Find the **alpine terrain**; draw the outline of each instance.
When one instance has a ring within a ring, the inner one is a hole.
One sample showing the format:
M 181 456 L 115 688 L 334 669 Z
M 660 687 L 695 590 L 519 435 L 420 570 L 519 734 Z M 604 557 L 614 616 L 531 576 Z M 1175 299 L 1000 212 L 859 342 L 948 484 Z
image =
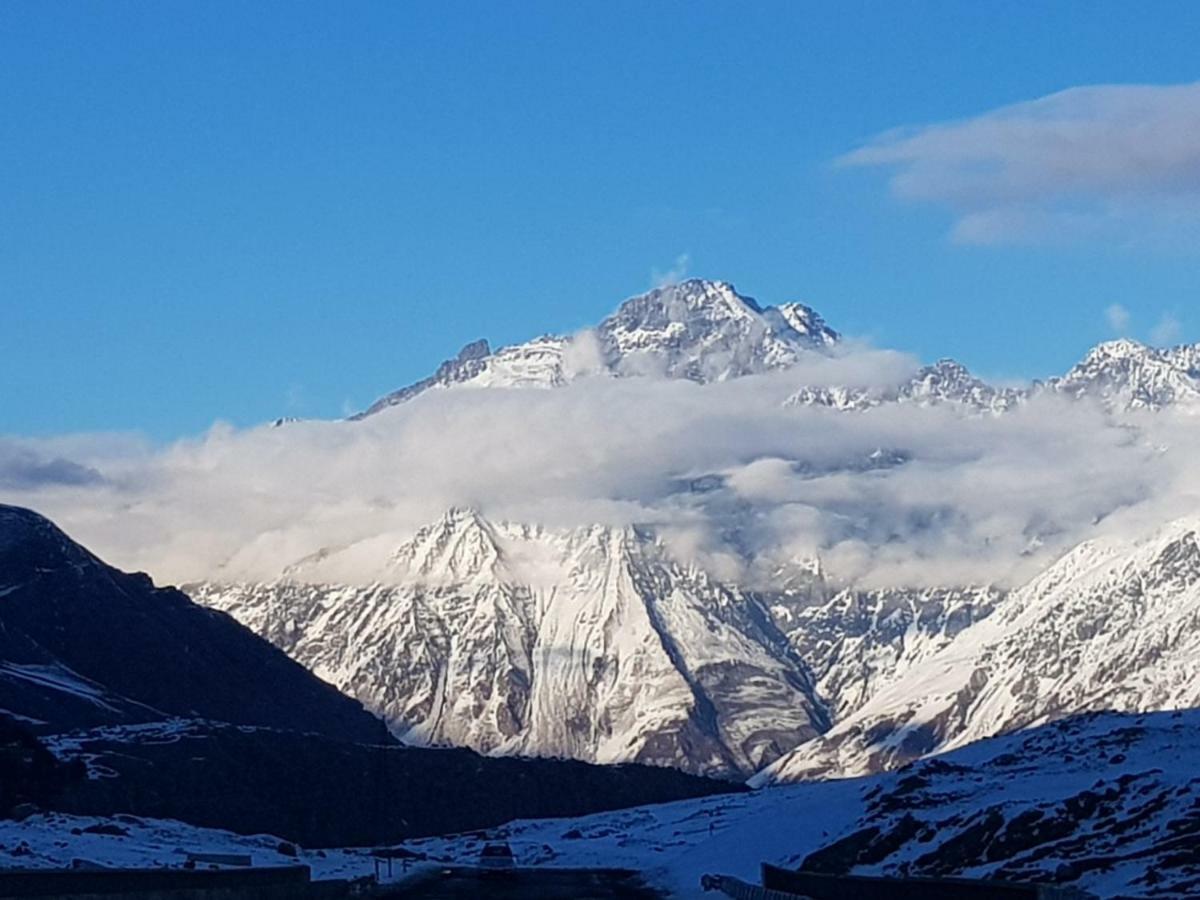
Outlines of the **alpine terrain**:
M 976 739 L 1092 709 L 1153 710 L 1193 703 L 1188 619 L 1194 590 L 1193 533 L 1181 523 L 1136 548 L 1085 543 L 1024 586 L 953 581 L 937 586 L 859 587 L 840 579 L 817 556 L 766 561 L 743 539 L 738 572 L 714 571 L 679 553 L 652 525 L 556 527 L 494 519 L 485 510 L 457 507 L 412 533 L 385 534 L 324 547 L 264 581 L 207 581 L 187 587 L 198 602 L 229 613 L 379 715 L 407 743 L 467 746 L 488 754 L 560 756 L 598 762 L 638 761 L 759 783 L 876 771 Z M 761 305 L 722 282 L 690 280 L 630 299 L 596 328 L 568 338 L 550 337 L 492 351 L 485 341 L 471 344 L 429 378 L 387 395 L 356 419 L 373 417 L 432 391 L 558 388 L 582 377 L 683 379 L 702 384 L 789 370 L 849 352 L 817 313 L 803 304 Z M 992 387 L 951 359 L 912 371 L 890 384 L 804 385 L 779 404 L 780 418 L 801 405 L 850 416 L 904 404 L 943 408 L 964 418 L 1018 415 L 1037 397 L 1093 406 L 1132 434 L 1139 414 L 1187 414 L 1200 394 L 1199 348 L 1156 350 L 1127 340 L 1100 345 L 1065 376 L 1024 387 Z M 834 462 L 825 471 L 860 477 L 910 463 L 905 447 L 881 447 L 867 457 Z M 722 473 L 693 473 L 679 482 L 687 502 L 706 502 L 724 484 Z M 733 546 L 755 510 L 744 503 L 724 507 L 725 527 Z

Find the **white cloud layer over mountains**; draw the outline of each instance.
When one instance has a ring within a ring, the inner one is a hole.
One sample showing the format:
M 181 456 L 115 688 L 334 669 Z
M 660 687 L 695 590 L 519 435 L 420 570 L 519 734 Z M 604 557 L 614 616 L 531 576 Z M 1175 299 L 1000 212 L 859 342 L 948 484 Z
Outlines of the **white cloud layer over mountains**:
M 942 204 L 954 212 L 953 238 L 970 244 L 1018 240 L 1102 236 L 1132 241 L 1185 241 L 1194 248 L 1200 222 L 1200 83 L 1176 85 L 1105 85 L 1078 87 L 1001 108 L 965 120 L 894 130 L 841 158 L 842 165 L 881 166 L 892 170 L 891 187 L 899 198 Z
M 915 370 L 917 362 L 898 354 L 859 348 L 832 358 L 819 355 L 786 371 L 708 384 L 654 377 L 586 377 L 554 390 L 492 388 L 437 390 L 358 422 L 301 422 L 239 430 L 220 424 L 201 437 L 158 448 L 115 437 L 0 440 L 0 484 L 5 500 L 33 507 L 59 521 L 76 538 L 123 568 L 148 570 L 160 581 L 268 579 L 308 553 L 381 534 L 404 536 L 454 505 L 476 507 L 490 517 L 559 525 L 636 523 L 656 526 L 680 549 L 722 576 L 749 579 L 778 562 L 819 555 L 831 577 L 868 584 L 1014 583 L 1041 569 L 1058 553 L 1097 533 L 1140 530 L 1198 509 L 1200 476 L 1191 460 L 1200 420 L 1171 411 L 1114 418 L 1091 404 L 1044 393 L 1005 415 L 966 415 L 954 405 L 889 404 L 856 413 L 782 403 L 801 385 L 892 385 Z

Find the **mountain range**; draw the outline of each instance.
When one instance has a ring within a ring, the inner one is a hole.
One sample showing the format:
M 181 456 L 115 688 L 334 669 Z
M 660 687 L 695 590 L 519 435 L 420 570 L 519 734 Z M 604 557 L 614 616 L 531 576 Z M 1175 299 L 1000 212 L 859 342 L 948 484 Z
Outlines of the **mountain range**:
M 598 762 L 636 761 L 758 783 L 879 771 L 982 737 L 1108 706 L 1133 712 L 1191 704 L 1187 617 L 1195 582 L 1189 525 L 1180 522 L 1145 542 L 1084 544 L 1024 586 L 953 582 L 934 587 L 857 588 L 825 570 L 820 558 L 797 558 L 752 578 L 711 571 L 676 551 L 652 525 L 555 527 L 494 519 L 481 509 L 455 508 L 414 532 L 330 545 L 260 582 L 200 582 L 186 588 L 200 603 L 227 612 L 378 714 L 406 742 L 468 746 L 485 753 L 560 756 Z M 493 351 L 485 341 L 473 342 L 430 377 L 382 397 L 355 420 L 383 414 L 420 396 L 435 403 L 439 391 L 560 388 L 579 378 L 670 378 L 706 384 L 791 369 L 848 352 L 841 337 L 804 304 L 762 305 L 722 282 L 690 280 L 630 299 L 597 327 L 570 337 L 547 337 Z M 952 359 L 919 368 L 890 385 L 804 385 L 783 404 L 827 407 L 850 414 L 893 404 L 944 406 L 968 416 L 1007 416 L 1044 394 L 1096 406 L 1108 415 L 1189 414 L 1200 397 L 1200 345 L 1160 350 L 1123 339 L 1098 346 L 1064 376 L 1021 387 L 988 385 Z M 880 449 L 870 459 L 843 461 L 847 474 L 905 464 L 905 451 Z M 687 489 L 709 490 L 702 477 Z
M 375 716 L 225 614 L 198 605 L 175 589 L 157 588 L 146 574 L 122 572 L 103 563 L 42 516 L 28 510 L 0 504 L 0 818 L 26 804 L 86 815 L 140 814 L 249 833 L 270 833 L 312 846 L 376 844 L 412 836 L 495 825 L 519 815 L 563 815 L 728 791 L 730 786 L 659 768 L 632 766 L 604 768 L 556 760 L 488 759 L 466 750 L 433 750 L 401 746 Z
M 563 815 L 738 790 L 732 782 L 848 805 L 819 836 L 811 828 L 775 859 L 815 871 L 998 875 L 1103 885 L 1120 873 L 1121 891 L 1180 897 L 1198 882 L 1179 846 L 1194 834 L 1190 783 L 1177 763 L 1196 749 L 1193 707 L 1200 706 L 1200 520 L 1190 513 L 1134 522 L 1064 546 L 1052 510 L 1021 538 L 1038 570 L 1012 582 L 957 572 L 880 584 L 845 577 L 819 547 L 766 553 L 752 528 L 770 509 L 729 488 L 734 470 L 680 470 L 666 487 L 685 512 L 706 508 L 720 527 L 723 553 L 697 553 L 668 522 L 552 521 L 498 514 L 483 504 L 453 504 L 418 527 L 368 533 L 355 527 L 257 579 L 212 576 L 173 590 L 109 567 L 32 511 L 0 506 L 0 706 L 6 728 L 93 775 L 54 801 L 71 814 L 129 812 L 245 831 L 272 831 L 309 843 L 358 843 L 494 825 L 516 816 Z M 771 387 L 769 416 L 807 416 L 811 427 L 927 414 L 946 424 L 939 436 L 1019 421 L 1032 408 L 1099 417 L 1117 441 L 1187 439 L 1200 407 L 1200 345 L 1154 348 L 1124 339 L 1098 345 L 1064 375 L 1025 385 L 991 385 L 952 359 L 855 375 L 855 348 L 806 304 L 763 305 L 722 282 L 691 280 L 629 299 L 595 328 L 496 349 L 475 340 L 429 377 L 390 393 L 336 428 L 343 435 L 454 397 L 561 396 L 592 378 L 629 390 L 679 381 L 698 402 L 725 383 Z M 914 462 L 914 449 L 880 442 L 839 456 L 770 458 L 802 478 L 871 485 Z M 693 817 L 744 807 L 750 817 L 788 800 L 702 800 L 673 825 L 676 844 Z M 658 814 L 606 819 L 595 836 L 636 833 Z M 211 782 L 239 785 L 240 804 L 201 789 Z M 942 527 L 936 505 L 908 528 Z M 1043 772 L 1034 794 L 1012 786 Z M 862 514 L 840 511 L 852 537 Z M 309 779 L 308 793 L 290 798 L 288 786 Z M 1137 853 L 1122 850 L 1122 834 L 1137 835 Z M 270 432 L 277 448 L 290 440 L 287 428 Z M 872 538 L 890 544 L 886 521 Z M 1168 508 L 1188 510 L 1186 491 Z M 757 491 L 788 490 L 767 479 Z

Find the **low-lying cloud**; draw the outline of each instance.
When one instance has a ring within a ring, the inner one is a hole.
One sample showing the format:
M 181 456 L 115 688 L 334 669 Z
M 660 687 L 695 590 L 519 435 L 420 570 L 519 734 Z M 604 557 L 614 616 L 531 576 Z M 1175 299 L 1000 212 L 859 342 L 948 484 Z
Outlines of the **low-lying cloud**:
M 887 405 L 860 413 L 782 405 L 800 385 L 893 383 L 917 363 L 898 354 L 861 350 L 775 374 L 706 385 L 669 379 L 585 377 L 556 390 L 470 389 L 435 391 L 360 422 L 299 422 L 240 430 L 220 424 L 202 436 L 155 449 L 127 439 L 90 437 L 0 442 L 3 499 L 40 509 L 112 563 L 176 582 L 200 579 L 269 579 L 307 554 L 387 533 L 399 540 L 452 505 L 476 507 L 491 517 L 566 526 L 596 523 L 656 525 L 676 547 L 727 575 L 739 564 L 750 579 L 782 562 L 819 556 L 826 571 L 839 580 L 878 586 L 1020 581 L 1078 542 L 1103 533 L 1134 533 L 1198 508 L 1200 478 L 1190 460 L 1200 420 L 1168 412 L 1116 421 L 1089 404 L 1046 395 L 1004 416 L 966 416 L 952 406 Z
M 1195 244 L 1200 222 L 1200 83 L 1176 85 L 1106 85 L 1079 87 L 993 110 L 965 120 L 899 129 L 882 135 L 838 160 L 842 165 L 890 168 L 892 191 L 900 198 L 944 205 L 956 215 L 952 236 L 963 242 L 980 243 L 1096 236 L 1117 237 L 1127 241 L 1166 240 Z

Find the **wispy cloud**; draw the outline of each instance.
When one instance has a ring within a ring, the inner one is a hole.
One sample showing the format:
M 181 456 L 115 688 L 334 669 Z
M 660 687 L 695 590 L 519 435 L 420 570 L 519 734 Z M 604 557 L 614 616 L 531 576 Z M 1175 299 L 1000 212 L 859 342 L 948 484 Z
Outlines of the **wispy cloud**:
M 1151 342 L 1157 346 L 1165 346 L 1174 344 L 1179 341 L 1182 331 L 1181 324 L 1175 316 L 1166 312 L 1151 331 Z
M 1200 419 L 1163 413 L 1131 423 L 1112 421 L 1090 405 L 1047 396 L 1003 417 L 964 418 L 948 408 L 885 407 L 859 414 L 781 405 L 801 385 L 883 385 L 908 377 L 918 362 L 892 352 L 857 351 L 833 360 L 818 356 L 794 370 L 705 385 L 654 377 L 583 377 L 557 390 L 450 390 L 431 393 L 360 422 L 302 422 L 241 430 L 219 424 L 204 435 L 157 450 L 94 438 L 0 442 L 0 458 L 20 460 L 2 485 L 4 499 L 40 509 L 116 564 L 177 581 L 208 577 L 269 579 L 308 553 L 380 535 L 405 535 L 453 505 L 473 505 L 490 516 L 557 526 L 641 523 L 658 527 L 704 564 L 727 573 L 730 558 L 753 560 L 756 571 L 772 571 L 770 563 L 818 553 L 835 578 L 871 584 L 1019 581 L 1080 540 L 1190 513 L 1200 505 L 1200 476 L 1190 458 Z M 880 455 L 898 464 L 878 469 Z
M 688 275 L 691 262 L 689 254 L 683 253 L 676 257 L 672 265 L 664 271 L 654 268 L 651 272 L 651 283 L 653 287 L 662 287 L 680 282 Z
M 945 205 L 955 217 L 952 235 L 958 241 L 977 243 L 1103 236 L 1139 241 L 1149 232 L 1191 240 L 1200 221 L 1200 83 L 1177 85 L 1106 85 L 1079 87 L 990 111 L 969 119 L 894 130 L 839 158 L 842 165 L 890 168 L 892 189 L 899 198 Z
M 1131 315 L 1128 309 L 1120 304 L 1114 303 L 1107 307 L 1105 311 L 1105 318 L 1111 330 L 1119 336 L 1127 336 L 1131 321 Z

